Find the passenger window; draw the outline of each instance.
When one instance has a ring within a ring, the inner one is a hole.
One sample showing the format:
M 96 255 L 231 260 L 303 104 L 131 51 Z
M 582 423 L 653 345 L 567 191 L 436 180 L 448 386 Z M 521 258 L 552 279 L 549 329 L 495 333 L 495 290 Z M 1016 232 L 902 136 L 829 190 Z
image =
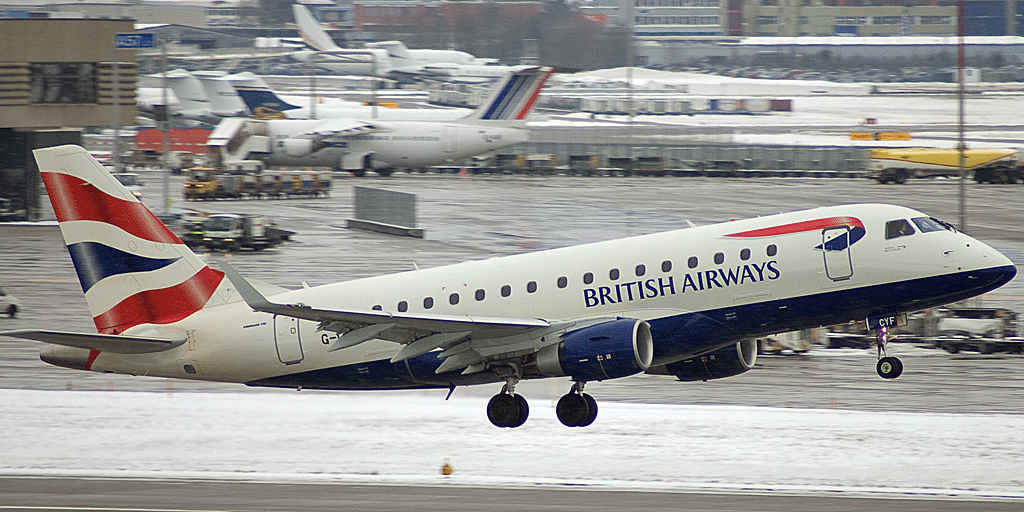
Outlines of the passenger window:
M 459 302 L 459 294 L 457 293 L 452 293 L 449 298 L 449 301 L 451 305 L 457 305 Z
M 911 235 L 915 233 L 914 229 L 908 221 L 903 219 L 886 222 L 886 239 L 892 239 Z
M 720 265 L 724 262 L 725 258 L 723 253 L 716 253 L 714 257 L 714 260 L 715 264 Z
M 485 298 L 485 290 L 481 289 L 478 289 L 475 293 L 475 299 L 478 301 L 483 301 Z
M 662 263 L 661 267 L 662 271 L 663 272 L 667 273 L 671 271 L 672 267 L 672 262 L 667 260 Z
M 766 255 L 770 257 L 774 257 L 777 253 L 777 246 L 773 244 L 772 244 L 767 247 Z
M 688 267 L 691 269 L 696 268 L 698 265 L 698 261 L 697 257 L 690 257 L 688 260 Z
M 510 285 L 504 285 L 501 289 L 501 296 L 504 297 L 509 297 L 511 293 L 511 289 Z
M 558 278 L 557 283 L 558 288 L 565 288 L 567 285 L 567 278 L 563 276 Z
M 640 264 L 642 265 L 637 265 L 635 269 L 635 273 L 637 277 L 641 277 L 645 275 L 646 271 L 646 269 L 645 265 Z
M 532 293 L 536 292 L 537 288 L 537 283 L 534 281 L 532 281 L 527 284 L 527 289 L 528 293 Z
M 406 312 L 408 309 L 408 303 L 405 301 L 400 301 L 398 304 L 398 311 L 401 312 Z
M 611 269 L 609 272 L 609 279 L 613 281 L 619 279 L 620 275 L 619 270 L 617 269 Z
M 741 260 L 745 261 L 749 259 L 751 255 L 751 251 L 749 249 L 745 248 L 741 250 L 740 255 Z
M 583 279 L 584 284 L 588 285 L 593 283 L 594 278 L 593 273 L 588 272 L 584 274 Z
M 423 305 L 424 309 L 430 309 L 434 306 L 434 302 L 432 297 L 426 297 L 423 301 Z

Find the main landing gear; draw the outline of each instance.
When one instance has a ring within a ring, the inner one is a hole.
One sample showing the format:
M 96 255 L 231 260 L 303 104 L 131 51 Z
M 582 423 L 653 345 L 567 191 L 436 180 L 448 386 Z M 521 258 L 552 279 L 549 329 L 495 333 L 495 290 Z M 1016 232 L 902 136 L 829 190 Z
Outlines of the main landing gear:
M 885 347 L 887 340 L 888 327 L 880 327 L 877 334 L 878 356 L 878 361 L 876 365 L 876 369 L 879 376 L 885 379 L 894 379 L 899 377 L 903 371 L 903 364 L 898 358 L 886 356 Z
M 515 428 L 524 424 L 529 414 L 529 405 L 523 396 L 514 393 L 515 384 L 519 381 L 518 376 L 509 376 L 500 393 L 492 397 L 487 406 L 487 416 L 493 425 L 503 428 Z M 585 382 L 575 382 L 569 392 L 561 397 L 556 406 L 556 415 L 561 423 L 570 427 L 585 427 L 593 423 L 597 416 L 598 408 L 596 401 L 592 396 L 582 392 Z
M 556 408 L 556 415 L 561 423 L 569 427 L 585 427 L 591 425 L 596 418 L 598 411 L 597 403 L 592 396 L 583 392 L 584 382 L 578 381 L 573 384 L 569 392 L 561 397 L 557 403 Z

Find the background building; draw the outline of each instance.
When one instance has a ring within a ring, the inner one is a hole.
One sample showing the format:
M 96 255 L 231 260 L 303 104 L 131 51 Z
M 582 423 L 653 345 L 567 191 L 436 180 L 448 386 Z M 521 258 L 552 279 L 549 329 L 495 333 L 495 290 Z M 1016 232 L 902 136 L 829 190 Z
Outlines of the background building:
M 0 19 L 0 200 L 16 210 L 31 212 L 37 208 L 39 174 L 31 154 L 31 149 L 67 143 L 80 143 L 82 128 L 135 125 L 136 50 L 113 50 L 115 34 L 134 31 L 134 22 L 130 20 L 72 19 Z M 115 58 L 118 78 L 115 88 Z

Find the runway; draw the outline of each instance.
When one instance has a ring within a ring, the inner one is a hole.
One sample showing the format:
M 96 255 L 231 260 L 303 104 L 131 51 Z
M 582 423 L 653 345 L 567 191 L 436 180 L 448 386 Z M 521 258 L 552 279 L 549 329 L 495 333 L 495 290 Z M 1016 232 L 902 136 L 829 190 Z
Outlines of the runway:
M 130 479 L 18 477 L 0 477 L 0 511 L 200 512 L 227 511 L 322 512 L 326 510 L 346 510 L 368 512 L 400 510 L 430 512 L 443 511 L 505 512 L 509 510 L 528 510 L 532 512 L 593 512 L 627 510 L 638 512 L 680 511 L 779 512 L 849 512 L 869 510 L 898 510 L 902 512 L 1015 512 L 1020 510 L 1020 501 L 951 499 L 938 496 L 931 498 L 807 495 L 737 491 L 720 493 L 639 491 L 624 489 L 561 488 L 556 486 L 541 486 L 529 488 L 446 485 L 418 486 L 315 482 Z

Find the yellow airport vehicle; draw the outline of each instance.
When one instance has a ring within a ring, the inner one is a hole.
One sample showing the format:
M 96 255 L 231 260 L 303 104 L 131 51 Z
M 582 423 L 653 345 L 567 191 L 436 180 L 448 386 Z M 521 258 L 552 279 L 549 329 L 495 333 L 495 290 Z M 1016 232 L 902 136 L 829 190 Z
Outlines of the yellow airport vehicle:
M 957 176 L 959 172 L 959 152 L 955 149 L 925 148 L 877 148 L 870 151 L 869 176 L 882 183 L 890 182 L 901 184 L 912 177 Z M 1018 151 L 1011 149 L 965 149 L 965 168 L 974 175 L 974 179 L 980 183 L 1015 183 L 1024 178 L 1024 169 L 1021 165 Z
M 213 199 L 217 197 L 218 191 L 218 183 L 216 175 L 217 171 L 213 168 L 201 167 L 195 167 L 188 170 L 188 179 L 184 186 L 184 195 L 187 200 L 208 199 Z

